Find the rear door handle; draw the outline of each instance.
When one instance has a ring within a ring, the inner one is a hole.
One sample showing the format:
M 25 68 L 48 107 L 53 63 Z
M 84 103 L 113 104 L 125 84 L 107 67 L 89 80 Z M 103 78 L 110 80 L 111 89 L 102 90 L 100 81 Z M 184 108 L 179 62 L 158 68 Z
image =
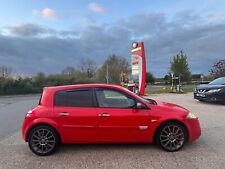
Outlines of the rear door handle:
M 110 114 L 106 113 L 102 113 L 97 116 L 104 117 L 110 117 Z
M 60 112 L 59 115 L 62 116 L 69 116 L 69 113 L 67 112 Z

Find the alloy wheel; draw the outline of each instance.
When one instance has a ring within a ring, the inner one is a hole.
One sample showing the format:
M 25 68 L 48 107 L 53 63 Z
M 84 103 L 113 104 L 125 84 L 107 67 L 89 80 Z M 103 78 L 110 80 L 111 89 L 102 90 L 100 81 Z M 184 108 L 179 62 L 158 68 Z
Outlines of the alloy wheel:
M 176 151 L 180 149 L 184 145 L 185 141 L 185 132 L 182 126 L 175 124 L 170 124 L 163 127 L 160 132 L 159 139 L 160 144 L 165 150 L 170 151 Z
M 55 133 L 51 128 L 47 127 L 39 127 L 35 129 L 34 129 L 31 134 L 29 138 L 29 145 L 31 149 L 35 154 L 40 155 L 47 155 L 52 153 L 56 148 L 58 144 L 58 139 Z

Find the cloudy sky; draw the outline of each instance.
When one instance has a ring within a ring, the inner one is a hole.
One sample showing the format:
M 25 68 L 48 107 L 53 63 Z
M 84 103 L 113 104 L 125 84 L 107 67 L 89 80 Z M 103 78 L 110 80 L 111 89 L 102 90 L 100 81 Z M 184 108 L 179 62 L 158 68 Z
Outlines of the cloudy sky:
M 16 72 L 27 75 L 39 72 L 52 73 L 57 73 L 67 66 L 75 66 L 84 58 L 95 60 L 100 67 L 109 54 L 116 54 L 122 56 L 130 60 L 130 46 L 132 41 L 144 41 L 146 50 L 147 62 L 147 69 L 152 72 L 155 76 L 159 77 L 168 72 L 171 57 L 178 53 L 181 49 L 187 54 L 190 67 L 193 73 L 207 73 L 214 62 L 220 59 L 225 59 L 225 1 L 219 0 L 168 0 L 98 0 L 94 1 L 84 0 L 69 0 L 65 1 L 59 0 L 22 0 L 18 1 L 14 0 L 0 0 L 0 65 L 10 66 Z

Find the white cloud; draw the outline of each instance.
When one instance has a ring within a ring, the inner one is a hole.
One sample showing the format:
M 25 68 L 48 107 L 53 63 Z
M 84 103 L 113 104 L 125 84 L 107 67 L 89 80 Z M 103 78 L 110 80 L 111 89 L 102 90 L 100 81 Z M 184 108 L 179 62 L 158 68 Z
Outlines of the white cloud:
M 58 16 L 55 10 L 50 8 L 45 8 L 41 10 L 34 9 L 32 12 L 33 15 L 36 16 L 41 16 L 45 18 L 52 19 L 57 19 L 58 17 Z
M 106 10 L 104 7 L 99 4 L 93 2 L 88 5 L 89 10 L 93 11 L 91 12 L 100 13 L 104 13 Z
M 208 17 L 209 21 L 214 23 L 218 23 L 225 20 L 225 13 L 217 13 L 219 14 L 211 15 Z

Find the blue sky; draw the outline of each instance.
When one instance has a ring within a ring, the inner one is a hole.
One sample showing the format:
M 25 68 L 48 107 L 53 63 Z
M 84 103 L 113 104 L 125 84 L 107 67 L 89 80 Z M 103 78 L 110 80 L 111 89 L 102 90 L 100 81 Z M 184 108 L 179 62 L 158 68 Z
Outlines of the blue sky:
M 36 22 L 57 29 L 68 29 L 82 23 L 85 19 L 89 17 L 93 19 L 98 23 L 105 24 L 112 24 L 118 20 L 125 19 L 133 15 L 144 13 L 152 13 L 154 12 L 159 13 L 163 13 L 169 16 L 172 16 L 177 13 L 186 10 L 191 10 L 204 16 L 216 14 L 225 12 L 224 9 L 225 1 L 221 0 L 188 0 L 184 1 L 170 0 L 169 1 L 163 0 L 144 0 L 140 1 L 134 0 L 101 0 L 97 1 L 81 0 L 69 0 L 65 1 L 59 0 L 22 0 L 18 1 L 12 0 L 3 1 L 5 0 L 0 0 L 1 5 L 0 8 L 1 9 L 0 22 L 1 25 L 10 24 L 14 24 L 17 22 Z M 45 8 L 49 8 L 55 10 L 59 18 L 55 22 L 51 22 L 42 18 L 32 16 L 32 10 L 40 10 Z M 88 6 L 90 3 L 94 3 L 98 4 L 105 9 L 105 12 L 94 12 L 90 10 Z
M 225 51 L 224 47 L 225 41 L 225 1 L 219 0 L 182 0 L 178 1 L 172 0 L 144 0 L 140 1 L 134 0 L 104 0 L 94 1 L 84 0 L 76 1 L 69 0 L 65 1 L 55 0 L 22 0 L 18 1 L 8 0 L 6 1 L 0 0 L 0 65 L 4 65 L 12 67 L 17 72 L 23 74 L 34 74 L 41 71 L 48 73 L 57 73 L 67 66 L 76 66 L 83 59 L 94 59 L 100 66 L 108 55 L 115 53 L 130 60 L 130 43 L 134 40 L 145 41 L 147 60 L 147 69 L 152 72 L 155 76 L 162 76 L 169 71 L 169 64 L 172 56 L 179 52 L 182 49 L 188 56 L 188 60 L 193 73 L 203 73 L 207 74 L 213 63 L 220 59 L 225 59 Z

